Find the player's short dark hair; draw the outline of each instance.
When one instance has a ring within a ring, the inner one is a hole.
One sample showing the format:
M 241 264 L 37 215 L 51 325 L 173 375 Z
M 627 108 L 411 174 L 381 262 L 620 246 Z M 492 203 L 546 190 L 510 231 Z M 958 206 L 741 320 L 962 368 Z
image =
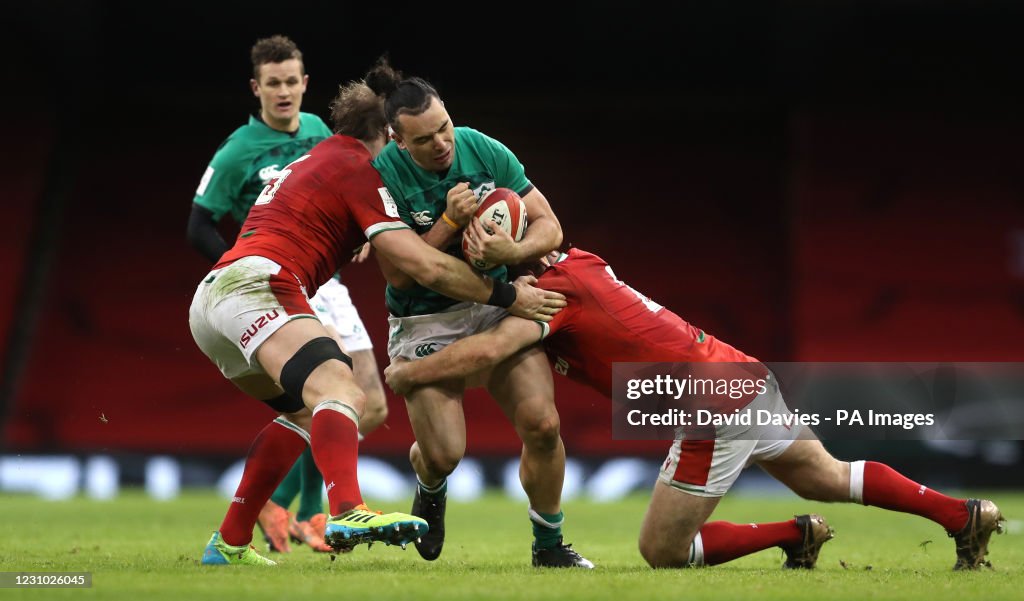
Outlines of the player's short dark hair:
M 253 70 L 253 78 L 259 80 L 261 66 L 270 63 L 278 63 L 297 58 L 304 73 L 304 65 L 302 65 L 302 53 L 291 39 L 282 35 L 275 35 L 270 37 L 257 40 L 251 50 L 251 58 Z
M 385 116 L 385 96 L 393 90 L 402 77 L 400 73 L 392 68 L 386 56 L 382 56 L 370 70 L 362 80 L 348 83 L 339 87 L 339 93 L 330 104 L 331 118 L 334 132 L 353 137 L 365 141 L 372 140 L 385 131 L 388 123 Z
M 400 81 L 393 92 L 387 95 L 385 103 L 385 115 L 390 125 L 398 132 L 399 124 L 398 119 L 400 115 L 416 116 L 425 112 L 430 105 L 433 98 L 440 100 L 439 94 L 430 83 L 420 77 L 414 77 Z

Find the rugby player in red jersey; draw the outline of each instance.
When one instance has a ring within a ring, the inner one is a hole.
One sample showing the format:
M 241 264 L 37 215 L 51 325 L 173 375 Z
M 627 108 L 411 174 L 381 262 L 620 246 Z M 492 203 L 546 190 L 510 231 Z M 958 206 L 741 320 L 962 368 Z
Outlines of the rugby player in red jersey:
M 344 550 L 362 542 L 382 541 L 403 546 L 427 532 L 426 521 L 408 514 L 372 512 L 363 504 L 357 479 L 358 424 L 366 398 L 352 377 L 351 362 L 317 318 L 308 300 L 368 238 L 382 255 L 426 286 L 452 297 L 509 308 L 510 313 L 544 321 L 566 304 L 559 293 L 546 293 L 523 283 L 505 284 L 477 274 L 465 263 L 428 246 L 400 220 L 394 204 L 371 161 L 388 139 L 378 81 L 362 81 L 345 86 L 331 107 L 335 134 L 284 168 L 260 193 L 234 244 L 200 283 L 190 308 L 189 323 L 198 346 L 236 386 L 282 414 L 259 433 L 249 451 L 242 479 L 222 524 L 204 550 L 203 564 L 275 565 L 249 545 L 258 513 L 308 443 L 327 484 L 331 515 L 324 537 L 335 550 Z
M 833 502 L 853 502 L 919 515 L 940 524 L 955 539 L 957 559 L 954 569 L 975 569 L 986 563 L 987 545 L 993 531 L 1002 531 L 1002 515 L 989 500 L 951 498 L 908 479 L 884 464 L 867 461 L 842 462 L 832 457 L 818 440 L 798 438 L 801 428 L 766 427 L 755 440 L 739 440 L 720 429 L 713 440 L 686 439 L 685 434 L 673 442 L 655 487 L 640 533 L 640 553 L 653 568 L 716 565 L 769 547 L 780 546 L 787 554 L 786 568 L 813 568 L 822 545 L 833 536 L 823 517 L 811 513 L 783 523 L 739 524 L 706 521 L 744 467 L 754 462 L 805 499 Z M 394 363 L 384 371 L 387 384 L 398 394 L 435 380 L 467 377 L 499 363 L 520 348 L 542 341 L 556 371 L 586 384 L 612 397 L 612 362 L 757 362 L 753 358 L 702 331 L 618 280 L 604 259 L 576 248 L 567 252 L 548 255 L 538 285 L 565 294 L 569 305 L 547 324 L 508 318 L 490 330 L 461 340 L 422 360 Z M 750 403 L 764 402 L 774 412 L 787 412 L 776 383 Z
M 257 40 L 251 49 L 252 76 L 250 83 L 253 93 L 259 100 L 259 110 L 249 118 L 248 123 L 234 130 L 218 147 L 197 188 L 188 222 L 187 239 L 213 266 L 230 247 L 218 231 L 218 222 L 228 216 L 240 226 L 263 189 L 287 165 L 333 134 L 332 130 L 317 116 L 300 110 L 309 79 L 302 52 L 287 36 L 276 35 Z M 323 480 L 308 447 L 260 512 L 257 522 L 272 552 L 290 553 L 289 538 L 317 552 L 334 552 L 323 540 L 327 517 L 323 509 Z M 318 318 L 352 360 L 355 379 L 367 396 L 359 427 L 361 436 L 366 436 L 387 419 L 387 400 L 370 338 L 346 287 L 337 274 L 322 284 L 309 302 Z M 352 259 L 357 262 L 369 252 L 369 245 L 364 245 L 364 252 Z M 289 509 L 297 495 L 300 501 L 294 514 Z

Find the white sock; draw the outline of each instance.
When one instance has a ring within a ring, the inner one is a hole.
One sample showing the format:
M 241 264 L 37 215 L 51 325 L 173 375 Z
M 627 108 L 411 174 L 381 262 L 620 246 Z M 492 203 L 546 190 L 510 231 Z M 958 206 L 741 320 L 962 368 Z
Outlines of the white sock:
M 691 543 L 690 548 L 688 565 L 692 567 L 700 567 L 704 565 L 704 552 L 701 534 L 698 532 Z
M 446 478 L 443 478 L 440 482 L 433 486 L 428 486 L 423 483 L 417 475 L 417 483 L 420 489 L 424 492 L 428 494 L 435 495 L 441 492 L 445 488 L 446 482 Z
M 547 521 L 538 513 L 530 507 L 528 510 L 528 514 L 531 520 L 532 521 L 537 524 L 552 529 L 556 529 L 561 527 L 564 522 L 564 514 L 563 514 L 563 519 L 555 523 Z
M 864 479 L 865 461 L 861 460 L 859 461 L 850 462 L 850 501 L 855 502 L 860 504 L 864 504 L 863 497 Z

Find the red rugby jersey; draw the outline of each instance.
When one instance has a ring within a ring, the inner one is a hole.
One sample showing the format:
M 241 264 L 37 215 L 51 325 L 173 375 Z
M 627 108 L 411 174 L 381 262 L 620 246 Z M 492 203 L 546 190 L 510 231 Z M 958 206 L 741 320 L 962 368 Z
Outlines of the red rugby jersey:
M 261 256 L 273 260 L 297 276 L 309 297 L 341 267 L 350 260 L 354 249 L 380 232 L 408 227 L 400 220 L 397 209 L 379 175 L 370 163 L 371 155 L 358 139 L 338 134 L 325 140 L 288 166 L 264 188 L 250 212 L 233 247 L 222 256 L 216 267 L 221 267 L 245 256 Z
M 616 278 L 608 264 L 596 255 L 574 248 L 560 261 L 552 265 L 539 279 L 539 287 L 567 295 L 568 305 L 549 322 L 550 332 L 544 340 L 544 345 L 556 371 L 589 385 L 608 397 L 612 396 L 612 362 L 725 362 L 736 363 L 757 362 L 754 358 L 696 328 L 671 311 L 655 303 Z M 751 399 L 735 404 L 740 407 Z

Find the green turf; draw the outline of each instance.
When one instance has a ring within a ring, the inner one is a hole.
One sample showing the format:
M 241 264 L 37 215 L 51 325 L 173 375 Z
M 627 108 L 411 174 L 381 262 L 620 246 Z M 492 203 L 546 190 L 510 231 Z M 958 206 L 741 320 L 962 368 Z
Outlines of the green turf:
M 964 601 L 1024 598 L 1024 533 L 1019 520 L 1024 514 L 1024 494 L 991 494 L 1011 521 L 1011 534 L 994 537 L 990 557 L 996 569 L 970 573 L 952 573 L 953 545 L 940 528 L 923 519 L 858 506 L 813 504 L 790 496 L 763 498 L 727 496 L 713 518 L 741 522 L 783 520 L 795 513 L 822 512 L 836 529 L 837 538 L 824 547 L 817 571 L 810 572 L 781 571 L 781 551 L 772 549 L 725 565 L 702 569 L 653 571 L 645 567 L 636 547 L 636 537 L 647 500 L 642 495 L 608 505 L 575 500 L 566 504 L 566 539 L 600 567 L 595 571 L 547 571 L 530 568 L 530 527 L 523 504 L 495 496 L 469 504 L 449 503 L 448 538 L 442 558 L 428 564 L 414 551 L 379 545 L 368 551 L 365 546 L 334 561 L 299 546 L 275 568 L 203 567 L 197 563 L 204 545 L 221 518 L 227 502 L 213 495 L 192 493 L 172 502 L 158 503 L 138 494 L 126 494 L 112 502 L 89 501 L 45 502 L 22 496 L 0 496 L 3 519 L 0 537 L 0 571 L 92 571 L 93 588 L 22 591 L 0 590 L 0 598 L 220 599 L 282 599 L 316 595 L 322 598 L 357 601 L 388 599 L 432 600 L 531 599 L 589 600 L 602 599 L 830 599 L 956 599 Z M 404 505 L 382 504 L 384 510 L 408 510 Z

